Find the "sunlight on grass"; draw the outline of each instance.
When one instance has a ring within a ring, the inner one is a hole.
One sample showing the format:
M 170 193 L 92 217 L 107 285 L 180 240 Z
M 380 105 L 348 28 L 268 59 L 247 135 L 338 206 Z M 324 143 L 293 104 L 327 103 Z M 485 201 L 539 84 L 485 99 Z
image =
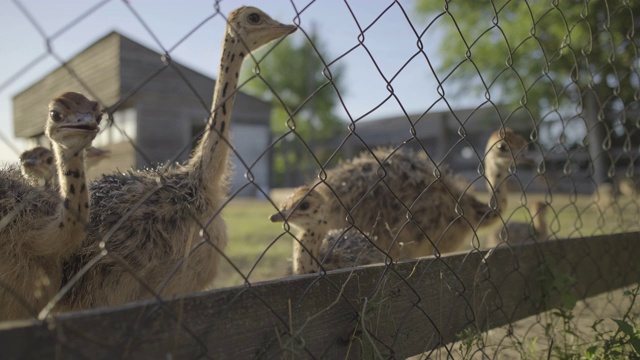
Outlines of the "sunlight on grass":
M 284 277 L 290 267 L 292 240 L 290 236 L 283 231 L 281 223 L 271 223 L 268 219 L 269 215 L 276 211 L 271 203 L 265 200 L 241 199 L 235 199 L 222 211 L 227 224 L 229 235 L 229 241 L 225 252 L 237 269 L 224 259 L 219 268 L 220 273 L 216 279 L 215 287 L 224 287 L 243 284 L 245 280 L 240 272 L 252 283 L 259 281 Z

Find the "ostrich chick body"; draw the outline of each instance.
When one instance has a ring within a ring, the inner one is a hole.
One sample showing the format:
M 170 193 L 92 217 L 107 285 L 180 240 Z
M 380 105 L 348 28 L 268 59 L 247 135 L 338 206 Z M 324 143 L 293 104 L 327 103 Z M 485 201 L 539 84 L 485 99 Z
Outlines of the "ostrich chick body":
M 45 133 L 53 145 L 52 163 L 57 167 L 59 188 L 57 193 L 29 183 L 17 171 L 8 171 L 0 173 L 0 280 L 0 319 L 5 320 L 36 316 L 61 286 L 63 261 L 79 248 L 86 237 L 89 218 L 89 196 L 85 177 L 84 150 L 96 136 L 101 115 L 98 104 L 77 93 L 65 93 L 49 103 L 49 117 L 46 123 Z
M 507 202 L 503 183 L 509 174 L 509 168 L 513 163 L 522 161 L 521 153 L 528 142 L 508 128 L 495 131 L 488 140 L 483 166 L 488 188 L 492 195 L 491 206 L 475 198 L 473 194 L 460 185 L 459 179 L 448 171 L 438 168 L 424 155 L 408 150 L 377 149 L 372 153 L 366 152 L 326 172 L 326 180 L 313 184 L 327 201 L 329 208 L 328 222 L 335 228 L 344 228 L 352 224 L 375 236 L 377 231 L 384 230 L 390 232 L 391 236 L 383 236 L 379 245 L 396 258 L 412 258 L 459 250 L 472 232 L 479 228 L 493 224 L 498 220 Z
M 227 195 L 230 117 L 235 97 L 239 71 L 245 56 L 262 45 L 295 31 L 296 26 L 280 24 L 258 9 L 251 7 L 240 7 L 228 16 L 218 77 L 215 87 L 211 113 L 205 132 L 186 165 L 105 176 L 92 184 L 93 195 L 92 200 L 98 210 L 92 215 L 89 240 L 77 256 L 70 260 L 64 271 L 68 280 L 100 253 L 102 244 L 107 253 L 93 264 L 90 269 L 73 284 L 60 305 L 59 310 L 80 309 L 118 304 L 154 296 L 169 297 L 206 289 L 211 285 L 216 275 L 220 254 L 225 248 L 227 241 L 226 224 L 219 214 Z

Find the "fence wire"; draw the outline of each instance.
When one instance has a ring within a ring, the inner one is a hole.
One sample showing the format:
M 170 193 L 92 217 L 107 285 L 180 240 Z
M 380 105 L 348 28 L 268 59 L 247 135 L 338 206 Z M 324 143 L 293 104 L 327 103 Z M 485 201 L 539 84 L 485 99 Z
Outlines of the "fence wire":
M 13 97 L 16 130 L 32 144 L 51 146 L 45 135 L 46 103 L 66 91 L 76 91 L 98 102 L 106 115 L 93 145 L 110 151 L 106 158 L 86 156 L 90 215 L 79 241 L 66 252 L 36 250 L 37 246 L 78 237 L 50 224 L 68 204 L 71 188 L 31 181 L 14 163 L 3 168 L 0 234 L 2 320 L 30 319 L 42 336 L 16 332 L 25 324 L 7 323 L 1 336 L 22 339 L 10 347 L 15 358 L 49 354 L 61 358 L 337 358 L 636 358 L 640 356 L 637 257 L 640 226 L 640 109 L 639 6 L 630 1 L 574 2 L 429 2 L 375 1 L 371 6 L 381 11 L 373 16 L 354 1 L 334 2 L 357 33 L 351 47 L 337 54 L 323 50 L 338 34 L 319 34 L 308 18 L 321 4 L 291 0 L 292 18 L 273 18 L 298 30 L 249 55 L 249 38 L 234 38 L 244 47 L 225 50 L 216 76 L 223 78 L 214 94 L 212 83 L 174 60 L 176 50 L 209 24 L 228 27 L 214 37 L 243 33 L 259 13 L 252 9 L 235 18 L 232 2 L 219 0 L 172 45 L 154 31 L 135 1 L 100 0 L 53 32 L 44 29 L 31 1 L 14 0 L 12 4 L 39 35 L 46 49 L 0 83 L 0 94 Z M 98 16 L 114 3 L 123 6 L 144 35 L 153 39 L 155 53 L 124 37 L 115 54 L 61 56 L 53 46 L 91 16 Z M 346 74 L 358 65 L 371 69 L 368 74 L 387 93 L 359 116 L 350 105 L 349 94 L 374 90 L 348 86 Z M 385 63 L 376 33 L 392 13 L 402 22 L 395 24 L 415 44 Z M 5 93 L 45 60 L 55 60 L 59 68 L 18 94 Z M 412 88 L 430 94 L 418 110 L 399 79 L 433 77 L 434 88 Z M 119 88 L 113 91 L 99 76 L 110 56 L 117 60 Z M 26 165 L 7 128 L 0 139 Z M 242 71 L 233 67 L 234 56 L 246 56 Z M 66 171 L 64 156 L 48 165 Z M 396 109 L 394 116 L 380 118 L 379 109 Z

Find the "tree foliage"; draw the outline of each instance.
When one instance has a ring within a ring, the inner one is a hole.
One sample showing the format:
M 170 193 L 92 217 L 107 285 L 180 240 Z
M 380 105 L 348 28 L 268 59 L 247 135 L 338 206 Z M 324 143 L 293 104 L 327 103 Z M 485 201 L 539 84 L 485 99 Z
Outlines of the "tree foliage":
M 607 151 L 613 147 L 630 148 L 640 143 L 640 61 L 638 55 L 640 43 L 640 1 L 618 0 L 481 0 L 447 0 L 442 2 L 419 0 L 416 5 L 419 12 L 436 18 L 433 26 L 444 29 L 446 41 L 441 42 L 442 65 L 439 69 L 447 80 L 463 80 L 467 91 L 471 82 L 493 103 L 519 103 L 519 109 L 524 109 L 535 122 L 544 121 L 550 135 L 546 140 L 547 144 L 560 143 L 561 148 L 572 146 L 586 147 L 592 162 L 591 175 L 597 184 L 610 182 L 615 173 L 616 157 Z
M 313 160 L 307 146 L 315 153 L 322 154 L 315 146 L 332 138 L 345 127 L 334 112 L 337 101 L 336 88 L 340 88 L 341 75 L 345 69 L 339 65 L 333 65 L 328 69 L 324 68 L 323 57 L 325 52 L 323 42 L 313 31 L 308 38 L 302 39 L 290 36 L 272 48 L 263 49 L 254 53 L 253 58 L 258 62 L 251 66 L 245 66 L 241 78 L 241 82 L 249 80 L 241 90 L 268 101 L 273 105 L 271 117 L 271 127 L 275 138 L 287 134 L 285 138 L 277 142 L 274 147 L 274 164 L 275 180 L 278 185 L 289 185 L 301 179 L 285 179 L 291 176 L 287 171 L 288 164 L 309 163 L 313 168 Z
M 444 60 L 440 70 L 455 79 L 475 79 L 476 88 L 484 92 L 494 103 L 518 101 L 536 116 L 542 117 L 567 105 L 580 103 L 587 91 L 593 90 L 599 100 L 599 107 L 605 111 L 620 109 L 626 106 L 636 106 L 640 87 L 638 51 L 640 44 L 640 1 L 571 0 L 553 1 L 496 0 L 492 1 L 460 0 L 441 2 L 421 0 L 417 3 L 418 12 L 439 17 L 433 25 L 445 29 L 447 41 L 442 42 L 440 50 Z

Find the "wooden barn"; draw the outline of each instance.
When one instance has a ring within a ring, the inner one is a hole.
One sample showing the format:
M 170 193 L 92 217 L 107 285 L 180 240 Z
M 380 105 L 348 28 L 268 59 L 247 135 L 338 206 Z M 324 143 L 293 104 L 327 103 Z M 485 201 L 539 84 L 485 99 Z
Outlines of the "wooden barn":
M 213 93 L 215 80 L 166 58 L 160 54 L 116 32 L 111 32 L 91 45 L 61 66 L 15 96 L 13 102 L 15 136 L 32 140 L 32 145 L 48 145 L 43 132 L 47 105 L 50 99 L 66 91 L 80 92 L 97 101 L 103 106 L 116 109 L 112 123 L 103 122 L 101 131 L 93 145 L 111 150 L 111 156 L 91 170 L 90 175 L 94 177 L 104 173 L 148 166 L 169 161 L 181 161 L 187 159 L 198 135 L 204 128 Z M 234 155 L 235 176 L 232 183 L 232 192 L 247 184 L 244 174 L 251 168 L 251 178 L 261 189 L 270 189 L 270 154 L 263 155 L 271 140 L 269 124 L 271 105 L 252 96 L 239 92 L 237 96 L 232 117 L 232 143 L 247 167 Z M 255 186 L 248 186 L 240 193 L 245 196 L 255 196 L 259 194 Z

